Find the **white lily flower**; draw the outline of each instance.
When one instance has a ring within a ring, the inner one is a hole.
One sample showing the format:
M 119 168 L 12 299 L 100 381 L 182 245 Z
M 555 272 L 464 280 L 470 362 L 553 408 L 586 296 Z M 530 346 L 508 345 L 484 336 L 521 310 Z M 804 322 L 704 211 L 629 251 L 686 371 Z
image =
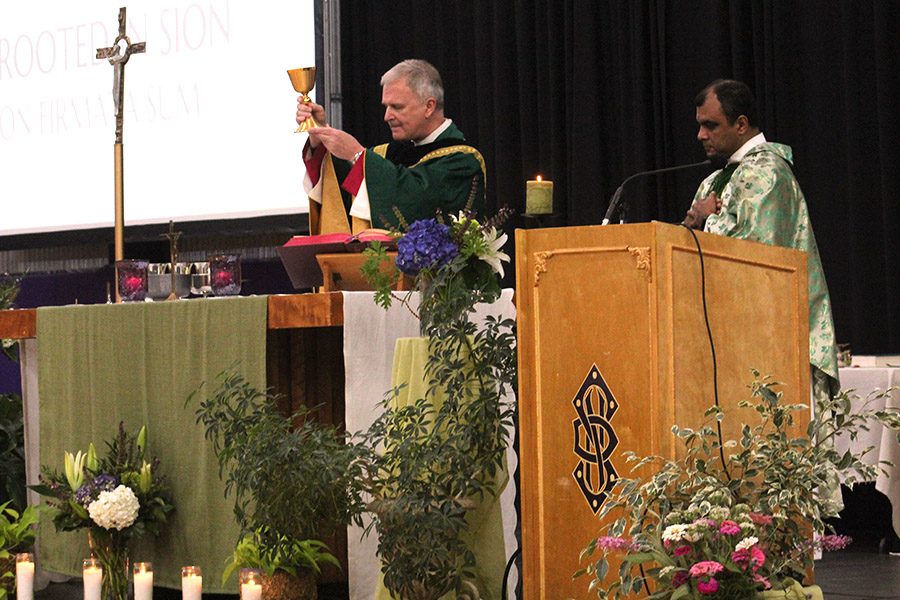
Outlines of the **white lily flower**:
M 78 451 L 75 455 L 69 452 L 64 452 L 64 465 L 65 475 L 71 490 L 75 491 L 80 488 L 84 480 L 84 464 L 87 457 L 82 451 Z
M 504 270 L 502 262 L 509 262 L 510 258 L 507 254 L 501 251 L 501 249 L 508 239 L 507 233 L 498 234 L 496 228 L 492 228 L 484 232 L 484 236 L 487 247 L 487 251 L 479 257 L 490 265 L 493 270 L 499 274 L 501 278 L 504 276 Z

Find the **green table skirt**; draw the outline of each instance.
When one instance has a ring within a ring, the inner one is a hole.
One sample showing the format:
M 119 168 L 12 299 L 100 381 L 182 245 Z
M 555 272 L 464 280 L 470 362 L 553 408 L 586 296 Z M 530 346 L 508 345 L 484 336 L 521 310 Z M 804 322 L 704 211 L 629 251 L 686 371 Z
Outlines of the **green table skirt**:
M 160 538 L 147 537 L 135 544 L 131 554 L 132 561 L 152 561 L 155 584 L 179 589 L 182 565 L 201 565 L 204 573 L 204 592 L 236 592 L 238 584 L 233 581 L 223 587 L 220 576 L 238 536 L 230 497 L 226 501 L 215 455 L 193 413 L 206 392 L 217 387 L 217 375 L 234 365 L 254 387 L 266 388 L 266 297 L 238 297 L 168 302 L 40 308 L 37 313 L 37 335 L 39 350 L 40 463 L 61 471 L 64 451 L 86 450 L 93 441 L 99 454 L 105 454 L 105 441 L 112 439 L 121 420 L 130 432 L 147 423 L 149 432 L 148 452 L 161 460 L 160 468 L 170 484 L 175 511 Z M 89 555 L 85 531 L 56 533 L 49 516 L 43 518 L 39 531 L 39 558 L 44 570 L 80 576 L 82 559 Z M 201 393 L 189 406 L 184 405 L 189 395 L 206 381 Z

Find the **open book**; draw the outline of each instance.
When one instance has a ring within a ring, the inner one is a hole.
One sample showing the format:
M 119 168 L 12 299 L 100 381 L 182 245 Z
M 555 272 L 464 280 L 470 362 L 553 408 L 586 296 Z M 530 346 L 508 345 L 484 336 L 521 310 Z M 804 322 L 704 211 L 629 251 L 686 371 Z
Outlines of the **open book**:
M 338 233 L 293 237 L 279 249 L 281 259 L 295 289 L 302 289 L 323 286 L 323 273 L 316 256 L 322 254 L 357 253 L 362 252 L 369 243 L 377 241 L 386 246 L 396 246 L 396 237 L 384 229 L 368 229 L 354 235 Z

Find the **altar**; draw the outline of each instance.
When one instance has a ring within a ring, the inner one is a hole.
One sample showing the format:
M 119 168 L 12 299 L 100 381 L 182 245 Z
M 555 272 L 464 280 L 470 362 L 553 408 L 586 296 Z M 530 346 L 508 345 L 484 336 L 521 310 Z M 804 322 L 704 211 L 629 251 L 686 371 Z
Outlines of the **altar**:
M 176 588 L 180 586 L 180 566 L 199 563 L 205 571 L 204 592 L 234 592 L 236 583 L 221 584 L 221 572 L 237 538 L 231 499 L 226 499 L 212 450 L 194 416 L 195 402 L 187 399 L 199 386 L 214 387 L 218 373 L 234 367 L 254 386 L 271 388 L 284 395 L 283 411 L 291 411 L 300 404 L 316 407 L 318 419 L 357 431 L 367 428 L 377 414 L 377 405 L 390 387 L 391 364 L 396 338 L 418 336 L 418 322 L 407 307 L 396 305 L 386 312 L 375 305 L 369 291 L 224 298 L 170 302 L 62 307 L 0 312 L 0 336 L 22 339 L 21 365 L 25 408 L 28 484 L 36 483 L 41 463 L 61 468 L 64 451 L 74 451 L 109 439 L 122 419 L 131 430 L 146 422 L 150 431 L 149 452 L 160 458 L 160 470 L 170 478 L 176 510 L 162 537 L 137 545 L 133 560 L 153 560 L 157 585 Z M 348 582 L 351 599 L 371 598 L 379 573 L 374 537 L 362 538 L 362 531 L 351 527 L 345 540 L 330 543 L 344 564 L 344 571 L 325 575 Z M 55 533 L 48 519 L 42 527 L 38 554 L 45 570 L 77 575 L 88 546 L 78 533 Z M 514 486 L 508 486 L 502 497 L 506 557 L 515 549 Z M 512 290 L 506 290 L 499 302 L 479 310 L 479 315 L 514 317 Z M 510 449 L 507 460 L 516 460 Z

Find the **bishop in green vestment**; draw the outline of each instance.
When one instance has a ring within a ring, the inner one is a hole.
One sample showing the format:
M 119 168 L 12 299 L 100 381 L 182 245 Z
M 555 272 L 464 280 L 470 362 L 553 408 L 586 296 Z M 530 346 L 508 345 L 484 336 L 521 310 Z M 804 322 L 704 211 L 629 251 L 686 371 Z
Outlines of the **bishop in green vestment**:
M 697 97 L 698 138 L 710 159 L 725 164 L 701 183 L 685 221 L 688 225 L 722 235 L 802 250 L 807 253 L 810 345 L 809 350 L 815 394 L 834 392 L 838 389 L 838 368 L 830 299 L 804 196 L 791 168 L 792 152 L 788 146 L 767 141 L 756 125 L 753 97 L 746 85 L 737 81 L 720 80 L 707 86 Z
M 406 60 L 391 68 L 382 78 L 382 102 L 385 108 L 384 120 L 390 127 L 393 139 L 391 143 L 367 149 L 348 133 L 328 126 L 312 128 L 304 156 L 306 171 L 304 186 L 310 198 L 310 229 L 312 233 L 355 232 L 370 227 L 391 227 L 400 224 L 395 210 L 401 214 L 407 223 L 435 216 L 438 209 L 447 214 L 459 212 L 471 201 L 471 208 L 478 213 L 482 211 L 486 178 L 485 162 L 477 149 L 467 143 L 463 134 L 443 112 L 443 88 L 439 73 L 432 65 L 420 60 Z M 322 124 L 327 119 L 324 110 L 320 105 L 298 101 L 297 122 L 301 123 L 311 116 Z

